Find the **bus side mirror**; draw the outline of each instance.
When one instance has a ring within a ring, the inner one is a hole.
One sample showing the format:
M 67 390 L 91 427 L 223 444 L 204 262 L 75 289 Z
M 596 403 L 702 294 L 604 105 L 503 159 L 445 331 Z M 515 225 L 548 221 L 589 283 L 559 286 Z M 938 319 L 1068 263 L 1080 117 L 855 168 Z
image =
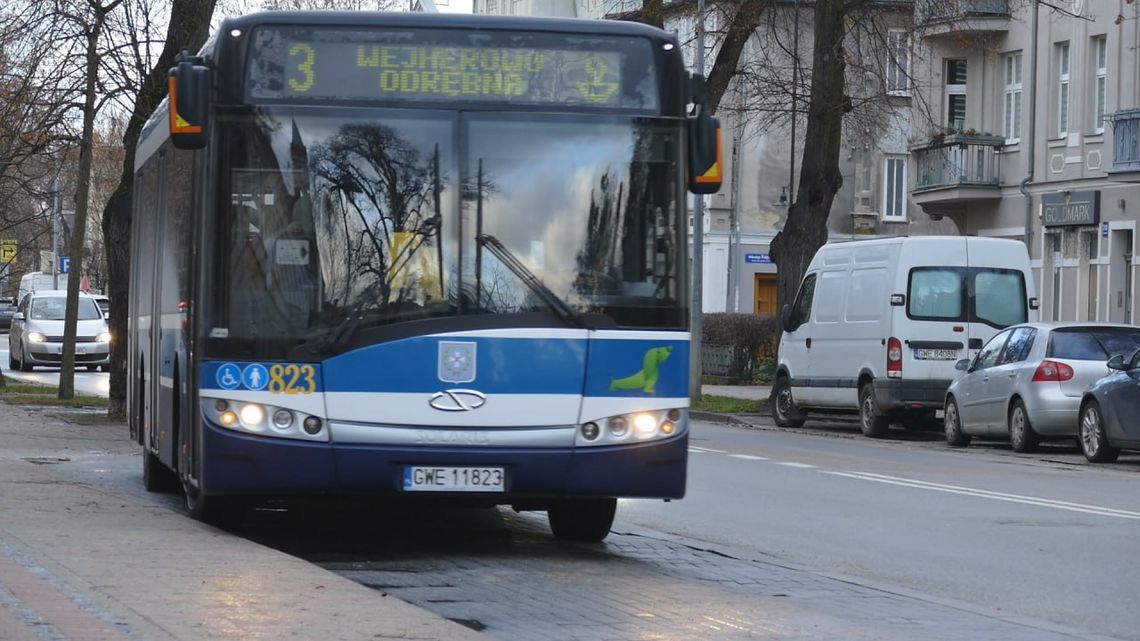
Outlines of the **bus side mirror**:
M 722 183 L 722 152 L 721 131 L 718 119 L 710 116 L 704 106 L 699 106 L 697 115 L 687 117 L 688 141 L 688 189 L 693 194 L 711 194 L 719 191 Z
M 210 120 L 210 99 L 212 72 L 200 58 L 183 57 L 181 61 L 169 71 L 169 132 L 176 148 L 189 150 L 204 148 L 208 140 Z

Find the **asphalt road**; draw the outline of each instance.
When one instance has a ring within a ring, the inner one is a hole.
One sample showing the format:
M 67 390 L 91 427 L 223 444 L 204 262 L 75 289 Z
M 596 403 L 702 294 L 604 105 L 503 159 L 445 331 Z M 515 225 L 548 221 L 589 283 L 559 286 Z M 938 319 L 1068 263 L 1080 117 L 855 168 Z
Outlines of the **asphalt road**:
M 54 386 L 58 386 L 59 378 L 59 369 L 54 367 L 42 367 L 38 366 L 31 372 L 14 371 L 6 367 L 8 362 L 9 348 L 7 332 L 3 332 L 0 336 L 0 366 L 4 366 L 4 376 L 11 379 Z M 75 390 L 77 394 L 92 396 L 109 397 L 109 373 L 99 371 L 93 372 L 89 371 L 84 368 L 78 368 L 75 373 Z
M 1036 455 L 1017 455 L 998 442 L 958 451 L 944 447 L 938 434 L 896 433 L 897 439 L 876 442 L 859 436 L 855 426 L 809 423 L 808 429 L 794 432 L 696 424 L 691 448 L 689 492 L 683 501 L 669 504 L 629 501 L 621 507 L 621 521 L 697 540 L 738 557 L 773 560 L 905 594 L 916 594 L 1007 618 L 1056 624 L 1123 639 L 1140 639 L 1140 612 L 1135 605 L 1135 592 L 1140 583 L 1140 491 L 1140 456 L 1125 454 L 1116 465 L 1087 465 L 1074 444 L 1049 445 Z

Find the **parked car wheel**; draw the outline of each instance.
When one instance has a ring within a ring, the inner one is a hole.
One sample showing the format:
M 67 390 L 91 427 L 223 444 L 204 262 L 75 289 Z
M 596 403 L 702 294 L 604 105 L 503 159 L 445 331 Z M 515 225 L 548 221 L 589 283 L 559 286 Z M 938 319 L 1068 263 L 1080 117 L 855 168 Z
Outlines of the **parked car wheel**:
M 26 354 L 22 352 L 22 357 L 19 361 L 19 370 L 23 372 L 29 372 L 33 371 L 34 367 L 31 363 L 27 362 L 26 358 Z
M 110 366 L 109 364 L 105 364 L 100 366 L 100 370 L 103 372 L 109 372 L 110 370 Z
M 18 365 L 10 349 L 9 354 L 9 361 L 8 366 L 9 370 L 14 371 L 18 370 Z
M 1036 451 L 1039 441 L 1039 437 L 1033 429 L 1023 402 L 1016 398 L 1008 414 L 1008 424 L 1011 447 L 1015 452 L 1024 453 Z
M 962 430 L 961 420 L 956 401 L 953 397 L 949 397 L 946 402 L 944 413 L 944 431 L 947 444 L 956 447 L 964 447 L 970 444 L 972 437 Z
M 796 418 L 803 414 L 795 404 L 788 376 L 781 375 L 775 381 L 769 402 L 770 412 L 776 425 L 780 427 L 791 428 L 802 427 L 805 422 L 804 418 Z
M 866 436 L 873 438 L 880 438 L 886 435 L 890 426 L 890 417 L 882 414 L 875 399 L 873 385 L 866 382 L 860 389 L 859 395 L 860 411 L 860 424 L 862 433 Z
M 1079 430 L 1079 440 L 1082 451 L 1088 461 L 1095 463 L 1106 463 L 1115 461 L 1119 457 L 1120 450 L 1111 446 L 1107 439 L 1101 409 L 1096 401 L 1090 401 L 1081 410 Z

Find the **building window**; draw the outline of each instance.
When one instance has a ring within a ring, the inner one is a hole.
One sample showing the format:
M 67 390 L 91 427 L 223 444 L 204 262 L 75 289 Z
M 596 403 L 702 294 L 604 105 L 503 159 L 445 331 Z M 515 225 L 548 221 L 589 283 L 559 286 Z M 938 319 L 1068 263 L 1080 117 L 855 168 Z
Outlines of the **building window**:
M 945 69 L 946 126 L 951 129 L 958 131 L 965 129 L 966 107 L 967 61 L 959 59 L 947 59 Z
M 1107 48 L 1106 35 L 1094 38 L 1095 87 L 1094 129 L 1096 133 L 1103 133 L 1106 107 L 1106 96 Z
M 884 170 L 882 219 L 893 221 L 906 221 L 906 174 L 907 158 L 903 156 L 885 158 Z
M 1004 118 L 1004 133 L 1007 143 L 1017 143 L 1020 138 L 1022 109 L 1022 53 L 1015 53 L 1004 56 L 1005 69 Z
M 1059 101 L 1057 131 L 1059 137 L 1066 136 L 1069 130 L 1070 88 L 1070 60 L 1068 43 L 1057 44 L 1058 72 L 1058 97 Z
M 910 53 L 909 48 L 909 32 L 902 30 L 892 30 L 888 32 L 887 38 L 888 54 L 889 55 L 886 81 L 888 94 L 898 96 L 906 96 L 910 95 L 909 74 Z
M 497 13 L 497 0 L 486 0 L 485 8 L 486 14 L 493 14 Z

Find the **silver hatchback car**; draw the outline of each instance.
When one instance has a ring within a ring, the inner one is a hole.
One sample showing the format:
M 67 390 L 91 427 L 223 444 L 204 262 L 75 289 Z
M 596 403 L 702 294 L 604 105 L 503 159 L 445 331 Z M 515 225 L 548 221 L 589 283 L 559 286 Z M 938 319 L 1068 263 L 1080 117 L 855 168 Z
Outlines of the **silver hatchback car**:
M 66 292 L 61 290 L 26 293 L 14 315 L 9 335 L 9 369 L 31 372 L 35 366 L 60 366 L 62 360 L 66 305 Z M 110 335 L 107 323 L 95 300 L 87 294 L 79 293 L 75 357 L 75 367 L 85 366 L 90 370 L 101 368 L 105 371 L 109 370 Z
M 1120 354 L 1130 355 L 1140 349 L 1140 326 L 1085 323 L 1033 323 L 1010 327 L 994 336 L 972 360 L 958 361 L 959 375 L 948 389 L 945 406 L 945 431 L 947 443 L 954 446 L 967 446 L 972 437 L 1009 439 L 1014 451 L 1026 452 L 1034 450 L 1041 437 L 1077 437 L 1081 402 L 1085 389 L 1109 372 L 1106 364 L 1110 357 Z

